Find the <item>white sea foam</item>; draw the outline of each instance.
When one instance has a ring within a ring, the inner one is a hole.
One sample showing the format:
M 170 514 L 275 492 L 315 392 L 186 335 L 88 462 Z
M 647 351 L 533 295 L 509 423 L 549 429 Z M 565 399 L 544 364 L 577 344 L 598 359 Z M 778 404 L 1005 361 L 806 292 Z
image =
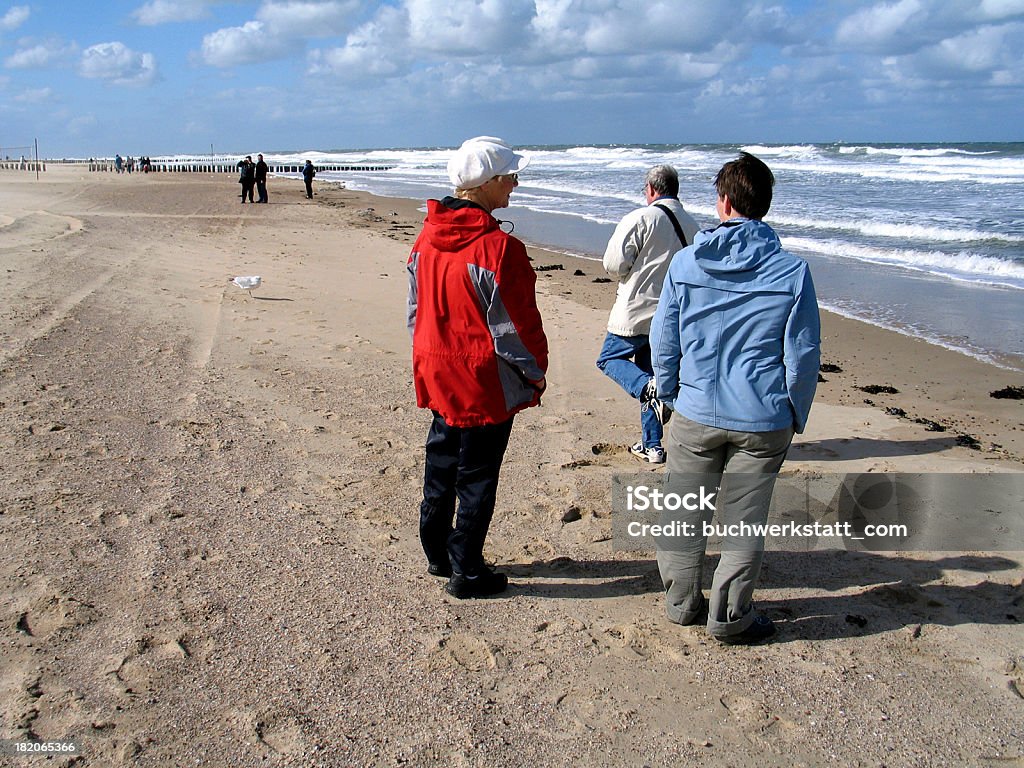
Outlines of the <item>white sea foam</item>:
M 818 156 L 804 160 L 797 160 L 790 156 L 772 163 L 771 167 L 776 173 L 789 171 L 803 175 L 814 174 L 823 176 L 856 177 L 869 180 L 920 182 L 942 184 L 954 182 L 994 185 L 1024 184 L 1024 162 L 1013 159 L 995 160 L 986 165 L 978 162 L 955 164 L 948 159 L 944 161 L 903 158 L 886 164 L 862 162 L 845 163 Z
M 933 157 L 958 154 L 963 155 L 980 156 L 994 154 L 993 150 L 983 151 L 971 151 L 958 148 L 948 147 L 922 148 L 890 147 L 858 146 L 839 146 L 838 151 L 842 154 L 855 154 L 860 153 L 868 155 L 888 155 L 900 157 L 921 156 Z
M 814 145 L 765 146 L 763 145 L 750 145 L 741 147 L 741 150 L 757 156 L 808 158 L 820 155 L 820 148 Z
M 866 236 L 898 239 L 902 241 L 913 240 L 939 242 L 978 242 L 989 241 L 1015 244 L 1024 242 L 1024 236 L 977 229 L 942 227 L 930 224 L 899 223 L 886 221 L 853 221 L 830 217 L 812 218 L 797 217 L 782 215 L 777 216 L 770 212 L 766 220 L 773 225 L 790 226 L 823 231 L 842 231 L 861 234 Z
M 994 285 L 1024 290 L 1024 264 L 967 251 L 962 251 L 952 254 L 939 251 L 924 251 L 909 249 L 886 249 L 854 244 L 849 242 L 798 237 L 784 237 L 783 246 L 797 254 L 808 253 L 835 258 L 848 258 L 874 264 L 899 267 L 928 273 L 950 279 Z

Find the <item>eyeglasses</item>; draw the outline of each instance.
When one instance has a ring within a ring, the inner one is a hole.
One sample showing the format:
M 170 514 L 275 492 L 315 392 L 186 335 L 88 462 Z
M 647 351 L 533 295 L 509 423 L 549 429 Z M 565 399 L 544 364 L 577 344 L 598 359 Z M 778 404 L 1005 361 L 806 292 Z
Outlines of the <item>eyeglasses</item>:
M 496 176 L 495 179 L 504 181 L 505 180 L 510 180 L 514 185 L 518 183 L 518 173 L 513 173 L 511 174 L 507 174 Z

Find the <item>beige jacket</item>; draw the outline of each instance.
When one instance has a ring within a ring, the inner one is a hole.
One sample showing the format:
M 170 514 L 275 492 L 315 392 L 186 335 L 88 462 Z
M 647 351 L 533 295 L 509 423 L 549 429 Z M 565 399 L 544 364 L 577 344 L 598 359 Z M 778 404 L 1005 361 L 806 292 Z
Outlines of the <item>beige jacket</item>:
M 665 206 L 673 211 L 690 245 L 699 227 L 676 198 L 660 198 L 648 206 L 634 210 L 625 216 L 616 228 L 607 246 L 603 259 L 603 266 L 607 273 L 619 281 L 615 303 L 610 313 L 607 329 L 610 333 L 622 336 L 648 335 L 672 256 L 683 247 L 667 214 L 655 206 L 655 202 Z

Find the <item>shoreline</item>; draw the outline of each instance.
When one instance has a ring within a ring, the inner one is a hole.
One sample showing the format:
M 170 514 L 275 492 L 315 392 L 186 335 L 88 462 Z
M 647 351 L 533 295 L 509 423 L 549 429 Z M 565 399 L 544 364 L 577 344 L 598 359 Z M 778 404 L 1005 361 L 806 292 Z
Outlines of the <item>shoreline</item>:
M 819 298 L 820 311 L 824 314 L 872 327 L 882 331 L 921 341 L 949 352 L 970 358 L 984 365 L 1006 371 L 1008 376 L 1016 376 L 1024 381 L 1024 358 L 1008 355 L 1001 356 L 993 352 L 973 352 L 937 339 L 923 337 L 915 333 L 912 329 L 890 325 L 856 316 L 825 305 Z M 565 258 L 574 262 L 574 269 L 590 267 L 598 272 L 603 272 L 599 255 L 575 253 L 571 251 L 535 243 L 527 243 L 530 248 L 542 251 L 556 258 Z
M 602 225 L 608 230 L 605 236 L 595 239 L 595 233 L 591 232 L 584 238 L 580 231 L 593 223 L 570 216 L 561 217 L 548 213 L 541 213 L 526 207 L 517 207 L 515 199 L 505 215 L 513 222 L 520 220 L 530 229 L 534 236 L 524 233 L 522 239 L 533 247 L 585 264 L 592 262 L 600 263 L 600 253 L 613 225 L 609 223 Z M 987 349 L 965 343 L 959 344 L 955 333 L 946 336 L 934 329 L 924 335 L 912 325 L 905 325 L 857 315 L 837 307 L 823 306 L 823 311 L 916 339 L 921 338 L 938 347 L 973 358 L 982 363 L 997 367 L 1019 376 L 1024 376 L 1024 355 Z M 571 247 L 548 244 L 562 217 L 566 219 L 562 223 L 570 229 L 569 240 L 580 241 Z M 809 258 L 813 274 L 818 274 L 818 280 L 827 286 L 829 280 L 836 280 L 831 267 Z M 384 200 L 419 200 L 418 198 L 398 197 L 369 190 L 349 190 L 364 192 Z M 871 278 L 864 270 L 869 270 L 871 265 L 855 263 L 852 268 L 859 270 L 861 279 Z M 986 290 L 1000 291 L 1005 289 L 996 284 L 977 286 Z M 942 296 L 951 287 L 941 282 L 935 286 Z M 424 185 L 423 191 L 440 195 L 444 193 Z M 889 293 L 888 301 L 900 301 L 899 296 Z M 332 183 L 344 184 L 343 181 L 332 180 Z M 700 220 L 707 222 L 706 212 Z M 974 298 L 984 301 L 983 296 Z M 584 240 L 590 244 L 583 247 Z M 949 326 L 948 318 L 944 325 Z

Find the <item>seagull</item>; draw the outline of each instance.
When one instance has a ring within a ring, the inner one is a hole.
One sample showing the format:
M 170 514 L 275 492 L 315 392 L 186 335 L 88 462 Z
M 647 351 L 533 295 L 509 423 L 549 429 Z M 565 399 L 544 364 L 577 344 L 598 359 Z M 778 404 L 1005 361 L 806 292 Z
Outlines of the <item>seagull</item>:
M 230 281 L 241 289 L 248 291 L 250 296 L 252 296 L 251 290 L 260 287 L 262 281 L 260 276 L 237 276 L 230 280 Z

